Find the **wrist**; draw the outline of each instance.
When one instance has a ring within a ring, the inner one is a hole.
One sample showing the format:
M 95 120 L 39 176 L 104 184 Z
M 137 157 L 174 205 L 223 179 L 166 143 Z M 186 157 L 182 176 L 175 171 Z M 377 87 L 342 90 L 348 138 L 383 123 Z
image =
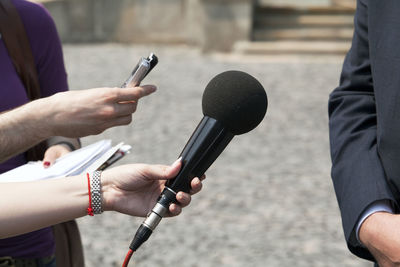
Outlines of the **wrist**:
M 363 246 L 363 243 L 361 242 L 359 234 L 361 225 L 362 225 L 367 218 L 373 214 L 379 212 L 385 212 L 393 214 L 394 213 L 394 209 L 392 208 L 392 204 L 390 200 L 384 199 L 386 200 L 379 200 L 375 201 L 369 205 L 368 206 L 361 215 L 356 227 L 355 232 L 356 230 L 356 237 L 359 244 Z
M 389 224 L 388 222 L 393 219 L 396 215 L 386 212 L 376 212 L 368 217 L 362 224 L 360 228 L 359 235 L 360 240 L 362 244 L 368 248 L 369 248 L 375 244 L 376 244 L 376 240 L 382 236 L 382 229 L 384 229 Z
M 52 136 L 63 136 L 63 133 L 59 129 L 59 122 L 66 123 L 61 119 L 59 118 L 62 113 L 61 104 L 58 96 L 60 92 L 49 97 L 44 98 L 34 101 L 37 102 L 37 109 L 41 111 L 39 114 L 39 119 L 48 133 L 45 139 L 46 139 Z
M 112 181 L 110 176 L 109 178 L 109 172 L 107 171 L 103 171 L 102 173 L 101 182 L 103 206 L 103 210 L 105 211 L 109 211 L 114 210 L 113 207 L 113 192 L 116 191 L 112 189 L 114 188 Z

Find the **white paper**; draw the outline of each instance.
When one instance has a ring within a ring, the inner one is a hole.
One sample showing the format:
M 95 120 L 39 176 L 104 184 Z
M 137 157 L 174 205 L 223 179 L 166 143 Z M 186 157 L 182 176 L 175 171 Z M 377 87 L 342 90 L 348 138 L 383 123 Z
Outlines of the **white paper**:
M 113 148 L 111 144 L 111 140 L 103 140 L 69 153 L 57 159 L 55 163 L 48 168 L 44 168 L 41 161 L 35 162 L 29 162 L 26 164 L 14 169 L 0 175 L 0 182 L 22 182 L 40 180 L 50 179 L 68 176 L 77 175 L 88 170 L 94 170 L 97 168 L 124 145 L 122 142 Z

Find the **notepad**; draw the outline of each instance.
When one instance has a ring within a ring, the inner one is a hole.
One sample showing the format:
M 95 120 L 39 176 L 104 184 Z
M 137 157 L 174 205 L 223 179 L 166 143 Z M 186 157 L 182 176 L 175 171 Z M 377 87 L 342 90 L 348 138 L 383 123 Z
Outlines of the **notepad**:
M 113 147 L 111 140 L 102 140 L 69 153 L 59 158 L 48 168 L 44 168 L 42 161 L 30 162 L 0 175 L 0 182 L 23 182 L 59 178 L 69 176 L 78 175 L 85 172 L 92 172 L 99 169 L 103 170 L 130 152 L 131 146 L 124 144 L 123 142 Z

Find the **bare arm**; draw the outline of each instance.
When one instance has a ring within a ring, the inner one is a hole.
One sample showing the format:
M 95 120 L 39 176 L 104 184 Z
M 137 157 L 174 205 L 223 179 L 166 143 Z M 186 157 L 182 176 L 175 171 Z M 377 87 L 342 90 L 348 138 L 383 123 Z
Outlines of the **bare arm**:
M 143 86 L 132 88 L 101 88 L 58 93 L 50 97 L 44 98 L 34 101 L 15 109 L 1 114 L 0 117 L 0 162 L 4 161 L 13 156 L 23 152 L 40 142 L 52 136 L 81 137 L 89 135 L 98 134 L 111 127 L 129 124 L 132 120 L 132 115 L 136 110 L 139 99 L 154 92 L 157 89 L 153 86 Z
M 0 162 L 4 161 L 13 156 L 21 153 L 33 146 L 44 140 L 52 135 L 49 128 L 49 124 L 46 122 L 45 118 L 49 117 L 49 109 L 43 108 L 45 106 L 44 99 L 39 99 L 41 100 L 34 101 L 11 111 L 0 114 Z
M 88 183 L 85 175 L 60 179 L 25 183 L 8 183 L 0 184 L 0 239 L 28 232 L 86 215 L 88 204 Z M 176 176 L 181 166 L 180 162 L 175 162 L 172 166 L 136 164 L 121 166 L 102 172 L 102 185 L 103 209 L 116 211 L 134 216 L 145 216 L 155 204 L 159 195 L 164 187 L 165 180 Z M 177 215 L 181 212 L 181 208 L 189 204 L 191 199 L 190 194 L 179 192 L 176 197 L 180 204 L 171 204 L 170 209 L 171 215 Z M 192 182 L 192 194 L 199 192 L 202 185 L 200 179 L 196 178 Z

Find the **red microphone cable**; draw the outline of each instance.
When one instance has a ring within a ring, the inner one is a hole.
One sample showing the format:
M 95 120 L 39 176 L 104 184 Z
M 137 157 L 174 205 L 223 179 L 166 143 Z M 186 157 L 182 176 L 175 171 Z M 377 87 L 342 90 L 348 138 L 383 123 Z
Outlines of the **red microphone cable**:
M 127 267 L 130 260 L 133 254 L 133 251 L 134 250 L 130 249 L 127 254 L 123 263 L 122 267 Z

